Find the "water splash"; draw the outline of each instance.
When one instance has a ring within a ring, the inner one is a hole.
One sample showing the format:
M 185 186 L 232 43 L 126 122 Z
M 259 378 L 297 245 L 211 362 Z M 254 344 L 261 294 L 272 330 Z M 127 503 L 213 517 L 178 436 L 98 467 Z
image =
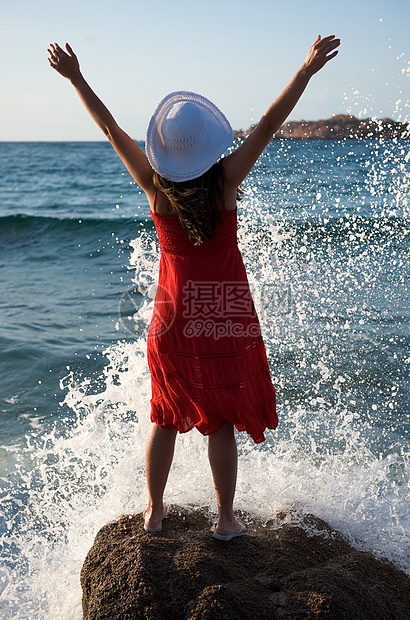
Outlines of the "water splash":
M 278 391 L 280 425 L 258 449 L 246 436 L 239 436 L 240 464 L 236 506 L 268 519 L 281 510 L 311 511 L 345 534 L 356 546 L 386 557 L 410 574 L 409 540 L 410 522 L 408 507 L 410 484 L 409 356 L 408 263 L 409 231 L 409 143 L 373 142 L 337 143 L 272 143 L 248 183 L 241 208 L 239 239 L 264 334 L 273 379 Z M 135 327 L 132 333 L 118 320 L 119 341 L 104 351 L 97 363 L 90 358 L 81 370 L 69 371 L 61 381 L 62 401 L 55 424 L 27 435 L 24 445 L 9 447 L 9 476 L 2 479 L 3 495 L 0 540 L 5 560 L 0 573 L 2 617 L 81 619 L 80 567 L 98 529 L 122 513 L 142 511 L 145 502 L 144 445 L 149 423 L 150 385 L 145 353 L 145 340 L 159 260 L 158 247 L 152 232 L 147 229 L 134 242 L 129 268 L 135 269 L 134 282 L 144 302 L 133 315 Z M 168 502 L 215 507 L 213 487 L 206 455 L 206 439 L 194 432 L 180 437 L 167 489 Z

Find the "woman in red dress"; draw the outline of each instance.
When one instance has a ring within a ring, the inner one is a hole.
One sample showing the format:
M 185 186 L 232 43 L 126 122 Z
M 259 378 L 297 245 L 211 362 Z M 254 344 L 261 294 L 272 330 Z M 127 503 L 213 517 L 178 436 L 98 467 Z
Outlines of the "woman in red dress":
M 49 63 L 59 73 L 70 80 L 89 113 L 108 138 L 134 179 L 147 195 L 161 247 L 159 282 L 148 336 L 147 353 L 152 382 L 151 425 L 146 447 L 146 469 L 148 496 L 144 527 L 149 532 L 160 532 L 166 511 L 163 496 L 173 456 L 176 434 L 195 428 L 209 437 L 208 450 L 218 505 L 218 520 L 213 536 L 221 541 L 245 534 L 244 528 L 234 517 L 233 507 L 237 470 L 237 451 L 234 428 L 248 433 L 256 443 L 263 441 L 265 428 L 275 429 L 277 425 L 275 393 L 270 377 L 266 354 L 245 271 L 236 238 L 238 189 L 260 155 L 300 98 L 311 77 L 336 55 L 340 41 L 333 36 L 322 38 L 318 36 L 301 67 L 289 84 L 263 115 L 259 123 L 243 143 L 226 157 L 220 158 L 232 143 L 233 135 L 228 121 L 218 108 L 203 96 L 184 91 L 172 92 L 160 102 L 149 124 L 145 154 L 118 125 L 108 110 L 83 79 L 76 56 L 67 43 L 65 52 L 56 44 L 49 45 Z

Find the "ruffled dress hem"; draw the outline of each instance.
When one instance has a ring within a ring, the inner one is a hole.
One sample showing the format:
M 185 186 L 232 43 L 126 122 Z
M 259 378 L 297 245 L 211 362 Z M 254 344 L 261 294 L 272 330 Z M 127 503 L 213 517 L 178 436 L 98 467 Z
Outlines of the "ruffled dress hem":
M 224 411 L 223 417 L 216 414 L 212 414 L 212 423 L 203 411 L 198 407 L 196 416 L 192 406 L 192 401 L 187 401 L 179 404 L 180 408 L 181 417 L 175 419 L 169 415 L 169 406 L 165 399 L 155 402 L 151 401 L 151 421 L 155 423 L 162 428 L 176 429 L 179 433 L 184 433 L 196 428 L 204 436 L 210 435 L 216 432 L 226 423 L 232 423 L 239 432 L 246 431 L 256 444 L 265 441 L 264 431 L 267 429 L 273 430 L 277 428 L 278 423 L 275 415 L 272 415 L 276 407 L 276 400 L 274 398 L 261 404 L 258 409 L 248 413 L 244 422 L 244 410 L 242 407 L 231 411 Z M 272 421 L 259 425 L 251 423 L 252 418 L 265 417 L 267 409 L 271 411 Z
M 164 428 L 171 428 L 183 433 L 195 428 L 205 436 L 214 433 L 226 423 L 232 423 L 238 431 L 246 431 L 256 444 L 265 440 L 264 430 L 277 428 L 276 395 L 271 380 L 266 353 L 243 262 L 237 244 L 237 212 L 228 211 L 217 225 L 212 239 L 196 247 L 189 241 L 176 216 L 158 216 L 154 211 L 153 216 L 161 249 L 159 281 L 147 344 L 148 363 L 152 381 L 151 421 Z

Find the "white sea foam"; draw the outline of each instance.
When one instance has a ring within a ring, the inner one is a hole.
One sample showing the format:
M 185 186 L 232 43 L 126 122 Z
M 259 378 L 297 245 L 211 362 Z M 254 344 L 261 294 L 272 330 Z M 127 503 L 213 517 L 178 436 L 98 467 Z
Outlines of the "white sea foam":
M 301 513 L 311 512 L 344 534 L 355 546 L 390 560 L 410 575 L 409 533 L 410 449 L 404 426 L 409 420 L 401 410 L 406 378 L 395 374 L 409 362 L 404 348 L 405 332 L 398 318 L 393 343 L 389 331 L 389 314 L 406 317 L 407 304 L 398 287 L 390 291 L 386 265 L 394 268 L 395 277 L 402 277 L 405 264 L 395 237 L 403 232 L 384 220 L 393 209 L 408 217 L 408 169 L 400 167 L 408 156 L 404 149 L 393 163 L 398 172 L 390 193 L 383 165 L 370 165 L 363 209 L 370 204 L 378 213 L 370 230 L 348 214 L 349 208 L 338 201 L 334 207 L 322 187 L 320 202 L 336 210 L 331 228 L 325 216 L 316 230 L 284 225 L 276 212 L 262 228 L 256 225 L 263 211 L 257 192 L 249 189 L 243 201 L 239 240 L 263 330 L 278 400 L 279 428 L 257 447 L 244 435 L 238 437 L 240 459 L 236 506 L 266 520 L 286 510 L 295 521 Z M 145 233 L 134 242 L 131 263 L 139 293 L 149 302 L 132 314 L 136 329 L 126 331 L 119 320 L 118 331 L 127 336 L 105 350 L 106 367 L 96 376 L 90 359 L 84 372 L 69 370 L 61 382 L 63 416 L 51 430 L 41 430 L 38 419 L 33 416 L 33 433 L 26 438 L 24 451 L 16 448 L 3 502 L 4 524 L 0 539 L 7 559 L 0 572 L 1 613 L 4 618 L 80 620 L 82 615 L 79 577 L 81 566 L 99 528 L 124 513 L 140 513 L 145 506 L 144 447 L 149 425 L 150 382 L 145 351 L 146 316 L 153 304 L 149 293 L 157 275 L 159 254 L 156 243 Z M 206 506 L 215 509 L 213 485 L 207 460 L 206 439 L 195 431 L 178 437 L 175 459 L 165 494 L 169 504 Z M 388 291 L 392 296 L 390 307 L 384 303 Z M 284 215 L 289 206 L 285 200 L 280 205 Z M 386 372 L 386 384 L 380 385 Z
M 6 568 L 1 578 L 6 585 L 3 595 L 9 606 L 3 610 L 7 618 L 16 612 L 18 618 L 57 618 L 79 620 L 81 616 L 81 596 L 79 575 L 83 561 L 99 528 L 122 514 L 142 512 L 146 495 L 144 475 L 144 447 L 148 424 L 150 385 L 144 352 L 145 341 L 121 342 L 104 352 L 109 362 L 104 374 L 104 386 L 98 393 L 90 393 L 90 380 L 79 380 L 70 373 L 63 381 L 66 403 L 76 414 L 76 420 L 63 434 L 51 433 L 38 442 L 29 442 L 20 474 L 30 495 L 26 507 L 20 515 L 13 539 L 20 562 L 24 558 L 25 568 L 20 564 L 22 593 Z M 408 508 L 410 467 L 410 453 L 403 450 L 380 457 L 367 448 L 359 428 L 354 426 L 354 409 L 339 411 L 323 408 L 321 419 L 302 406 L 294 408 L 280 406 L 283 432 L 269 433 L 267 444 L 257 447 L 243 435 L 239 437 L 240 461 L 236 506 L 267 520 L 283 510 L 293 511 L 295 520 L 300 512 L 311 512 L 340 531 L 356 546 L 387 558 L 410 574 L 409 543 L 410 521 Z M 178 438 L 176 455 L 166 492 L 167 503 L 183 505 L 191 504 L 215 508 L 212 480 L 206 455 L 206 440 L 199 433 L 191 432 Z M 324 449 L 317 438 L 319 430 L 333 436 L 333 448 Z

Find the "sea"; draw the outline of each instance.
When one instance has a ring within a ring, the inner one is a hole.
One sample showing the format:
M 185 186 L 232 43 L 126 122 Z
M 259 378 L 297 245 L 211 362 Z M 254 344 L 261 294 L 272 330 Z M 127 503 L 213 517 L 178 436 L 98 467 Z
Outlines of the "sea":
M 124 514 L 140 513 L 145 507 L 144 446 L 150 422 L 150 381 L 146 356 L 146 338 L 155 293 L 160 253 L 156 233 L 146 199 L 108 143 L 100 142 L 0 143 L 0 618 L 81 620 L 80 569 L 100 527 Z M 341 532 L 353 546 L 388 560 L 410 576 L 410 218 L 410 140 L 287 141 L 276 139 L 271 142 L 243 185 L 244 195 L 238 206 L 238 239 L 262 329 L 273 382 L 277 390 L 279 428 L 266 432 L 266 442 L 256 445 L 244 434 L 238 433 L 239 469 L 235 507 L 268 524 L 281 511 L 294 523 L 305 513 L 313 514 Z M 200 507 L 217 514 L 205 439 L 195 430 L 178 437 L 175 458 L 165 493 L 169 505 Z

